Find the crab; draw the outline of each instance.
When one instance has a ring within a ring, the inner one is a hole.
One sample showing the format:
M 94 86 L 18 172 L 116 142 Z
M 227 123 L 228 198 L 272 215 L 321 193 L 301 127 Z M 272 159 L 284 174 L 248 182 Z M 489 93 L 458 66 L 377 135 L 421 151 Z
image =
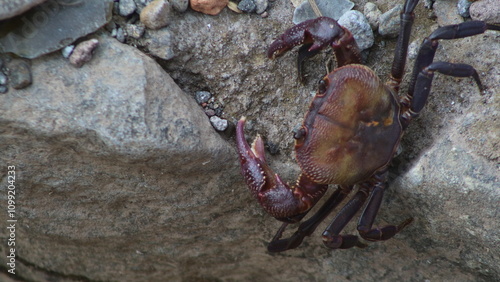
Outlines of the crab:
M 283 223 L 268 246 L 268 252 L 280 252 L 299 247 L 306 236 L 310 236 L 318 226 L 352 191 L 357 191 L 341 209 L 322 234 L 322 239 L 325 246 L 332 249 L 342 249 L 367 246 L 364 241 L 381 241 L 390 239 L 414 220 L 409 218 L 396 225 L 377 227 L 373 225 L 383 199 L 383 195 L 388 186 L 388 168 L 397 151 L 401 138 L 411 121 L 417 117 L 426 103 L 435 72 L 456 77 L 472 77 L 482 92 L 483 87 L 476 70 L 471 65 L 445 62 L 433 62 L 439 40 L 463 38 L 483 33 L 487 30 L 500 30 L 500 27 L 480 21 L 471 21 L 440 27 L 423 40 L 416 58 L 407 94 L 399 96 L 399 87 L 404 74 L 408 46 L 417 0 L 406 0 L 401 16 L 401 26 L 390 75 L 386 84 L 369 68 L 361 64 L 360 52 L 351 32 L 329 17 L 322 17 L 305 21 L 288 29 L 271 44 L 267 52 L 268 58 L 276 58 L 299 44 L 298 71 L 300 78 L 302 62 L 328 46 L 332 47 L 338 66 L 320 81 L 317 92 L 299 129 L 294 132 L 296 159 L 301 170 L 295 185 L 286 184 L 266 163 L 264 142 L 258 134 L 251 147 L 247 142 L 244 134 L 245 116 L 239 120 L 236 130 L 236 142 L 243 176 L 252 194 L 268 213 Z M 281 239 L 288 224 L 298 223 L 325 194 L 329 185 L 337 185 L 335 190 L 313 216 L 301 223 L 296 231 L 289 238 Z M 360 236 L 340 233 L 364 205 L 357 227 Z

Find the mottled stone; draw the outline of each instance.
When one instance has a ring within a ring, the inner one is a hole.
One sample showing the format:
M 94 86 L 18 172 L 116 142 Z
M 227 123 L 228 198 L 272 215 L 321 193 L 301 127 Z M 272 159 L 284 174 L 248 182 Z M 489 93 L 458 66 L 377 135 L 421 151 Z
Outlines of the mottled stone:
M 268 0 L 253 0 L 256 6 L 255 13 L 260 14 L 264 13 L 267 9 L 268 5 Z
M 146 48 L 148 49 L 149 53 L 156 57 L 160 58 L 164 60 L 169 60 L 175 56 L 174 47 L 174 37 L 171 31 L 167 29 L 160 29 L 158 30 L 149 30 L 147 34 L 146 39 L 143 41 Z
M 473 20 L 478 20 L 485 21 L 492 24 L 500 23 L 500 0 L 483 0 L 472 3 L 469 10 L 470 15 Z
M 317 0 L 316 3 L 322 15 L 328 17 L 338 20 L 344 13 L 350 10 L 354 7 L 354 3 L 348 0 Z M 295 9 L 293 17 L 293 23 L 297 24 L 304 21 L 309 19 L 313 19 L 317 17 L 310 5 L 309 1 L 305 1 Z
M 227 5 L 229 1 L 227 0 L 191 0 L 190 3 L 192 9 L 199 12 L 206 14 L 212 15 L 216 15 L 220 13 Z
M 135 0 L 120 0 L 118 4 L 119 15 L 127 17 L 136 11 L 136 5 L 134 1 Z
M 388 11 L 382 14 L 379 19 L 379 26 L 378 30 L 379 34 L 387 38 L 392 38 L 397 37 L 399 33 L 400 23 L 400 14 L 403 8 L 403 4 L 398 4 Z
M 171 6 L 169 2 L 165 0 L 155 0 L 150 3 L 141 11 L 140 16 L 141 21 L 147 28 L 152 29 L 159 29 L 168 25 L 171 21 L 171 15 L 173 11 Z
M 0 37 L 0 53 L 5 52 L 11 52 L 26 58 L 34 58 L 60 49 L 72 43 L 79 38 L 95 31 L 103 26 L 111 17 L 113 0 L 92 0 L 78 1 L 78 4 L 74 4 L 70 1 L 50 0 L 26 12 L 23 16 L 0 22 L 0 30 L 2 30 Z
M 1 0 L 0 3 L 0 20 L 2 20 L 10 18 L 20 14 L 41 3 L 45 2 L 47 0 Z
M 29 65 L 26 61 L 22 60 L 11 60 L 7 65 L 9 81 L 11 86 L 15 89 L 22 89 L 32 84 L 32 78 L 31 69 Z
M 187 9 L 189 5 L 189 0 L 171 0 L 169 1 L 174 9 L 179 12 L 185 12 Z
M 342 15 L 338 21 L 339 24 L 347 28 L 353 35 L 360 50 L 364 50 L 369 48 L 373 45 L 374 41 L 374 37 L 373 32 L 368 21 L 364 15 L 360 12 L 355 10 L 351 10 Z
M 211 116 L 210 119 L 210 121 L 212 125 L 217 131 L 222 132 L 226 130 L 228 126 L 228 121 L 217 116 Z
M 196 91 L 195 94 L 195 98 L 198 104 L 207 103 L 212 96 L 210 92 L 206 91 Z
M 379 25 L 379 19 L 382 14 L 381 12 L 375 4 L 371 2 L 367 2 L 364 7 L 364 8 L 363 12 L 367 19 L 369 23 L 372 30 L 377 30 Z
M 470 17 L 469 9 L 472 3 L 472 1 L 466 0 L 459 0 L 457 4 L 457 8 L 459 15 L 466 18 Z M 500 5 L 500 2 L 499 3 Z
M 90 40 L 84 41 L 78 44 L 74 49 L 72 53 L 69 58 L 69 62 L 73 65 L 77 67 L 80 67 L 91 60 L 95 49 L 99 46 L 99 41 L 96 39 L 92 39 Z
M 256 6 L 253 0 L 244 0 L 240 1 L 237 7 L 240 10 L 247 13 L 251 13 L 255 11 L 256 10 Z

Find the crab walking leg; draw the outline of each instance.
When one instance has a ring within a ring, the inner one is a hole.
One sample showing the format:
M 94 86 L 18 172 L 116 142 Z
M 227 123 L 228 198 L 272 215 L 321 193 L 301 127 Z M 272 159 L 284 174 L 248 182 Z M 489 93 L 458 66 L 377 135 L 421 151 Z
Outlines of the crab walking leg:
M 443 39 L 447 40 L 463 38 L 472 36 L 484 33 L 487 30 L 500 30 L 500 26 L 491 25 L 481 21 L 471 21 L 453 25 L 444 26 L 432 32 L 430 36 L 424 39 L 422 43 L 416 59 L 409 87 L 407 98 L 411 99 L 414 95 L 414 90 L 416 90 L 416 81 L 421 71 L 432 63 L 439 44 L 437 40 Z
M 277 219 L 285 222 L 294 223 L 300 221 L 306 214 L 309 210 L 323 195 L 327 189 L 328 185 L 321 184 L 317 184 L 308 179 L 305 175 L 301 175 L 294 186 L 290 187 L 285 183 L 281 179 L 277 174 L 275 174 L 267 164 L 265 158 L 264 145 L 261 137 L 258 135 L 251 148 L 245 139 L 244 130 L 245 118 L 241 118 L 237 125 L 236 136 L 236 142 L 241 164 L 241 171 L 251 192 L 265 210 Z
M 394 58 L 391 70 L 390 81 L 389 79 L 388 85 L 397 92 L 399 91 L 399 86 L 402 80 L 403 74 L 404 74 L 407 55 L 407 51 L 410 38 L 411 34 L 412 27 L 414 20 L 414 14 L 413 12 L 419 0 L 406 0 L 403 10 L 400 16 L 401 20 L 401 27 L 399 33 L 397 44 L 395 51 Z
M 353 188 L 353 186 L 341 186 L 336 190 L 315 214 L 307 220 L 301 223 L 296 232 L 291 237 L 284 239 L 280 239 L 286 225 L 286 223 L 282 226 L 268 246 L 268 252 L 281 252 L 298 247 L 306 236 L 310 236 L 321 222 L 343 201 Z
M 353 235 L 339 235 L 344 228 L 361 208 L 364 204 L 368 196 L 369 190 L 369 185 L 361 185 L 358 191 L 341 210 L 330 224 L 325 230 L 322 235 L 324 245 L 329 248 L 334 249 L 343 249 L 355 247 L 366 247 L 366 245 L 360 242 L 357 236 Z
M 412 218 L 407 219 L 397 226 L 393 225 L 389 225 L 379 228 L 372 228 L 375 219 L 382 201 L 384 192 L 387 185 L 385 181 L 387 172 L 373 176 L 377 181 L 376 183 L 371 185 L 372 186 L 367 206 L 365 208 L 359 220 L 357 229 L 361 237 L 369 241 L 378 241 L 387 240 L 391 238 L 412 222 Z

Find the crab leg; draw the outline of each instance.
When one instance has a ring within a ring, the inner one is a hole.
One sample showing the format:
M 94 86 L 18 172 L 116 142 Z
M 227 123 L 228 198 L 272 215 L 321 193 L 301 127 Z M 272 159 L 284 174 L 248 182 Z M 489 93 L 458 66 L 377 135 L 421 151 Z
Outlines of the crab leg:
M 419 0 L 409 0 L 405 2 L 403 10 L 401 14 L 401 27 L 399 33 L 397 44 L 395 51 L 394 58 L 391 70 L 391 74 L 389 83 L 388 83 L 391 88 L 398 92 L 400 83 L 402 79 L 404 73 L 408 46 L 411 34 L 411 31 L 414 19 L 414 15 L 413 11 Z
M 304 175 L 300 176 L 295 185 L 291 187 L 282 181 L 280 177 L 272 171 L 265 161 L 264 145 L 261 136 L 257 137 L 251 147 L 246 141 L 244 135 L 244 129 L 245 119 L 243 116 L 237 124 L 236 137 L 236 142 L 240 160 L 241 167 L 241 171 L 252 194 L 266 211 L 277 219 L 286 222 L 292 223 L 300 221 L 314 204 L 320 199 L 327 189 L 328 185 L 314 183 Z
M 306 236 L 310 236 L 321 222 L 343 201 L 352 189 L 354 186 L 347 186 L 345 187 L 341 186 L 336 190 L 322 206 L 312 217 L 300 224 L 297 231 L 290 237 L 285 239 L 280 239 L 285 227 L 287 223 L 282 226 L 268 246 L 268 252 L 281 252 L 298 247 Z

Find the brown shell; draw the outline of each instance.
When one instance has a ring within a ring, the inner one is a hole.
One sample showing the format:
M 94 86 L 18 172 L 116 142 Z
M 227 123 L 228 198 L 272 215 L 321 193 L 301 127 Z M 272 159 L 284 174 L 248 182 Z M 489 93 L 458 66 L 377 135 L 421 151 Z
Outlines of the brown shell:
M 399 104 L 393 92 L 381 82 L 377 75 L 370 68 L 360 65 L 348 65 L 337 69 L 324 78 L 325 85 L 315 96 L 302 126 L 303 134 L 296 141 L 296 152 L 297 160 L 303 172 L 315 182 L 325 184 L 332 184 L 351 185 L 367 179 L 376 171 L 389 163 L 398 145 L 402 131 L 399 119 Z

